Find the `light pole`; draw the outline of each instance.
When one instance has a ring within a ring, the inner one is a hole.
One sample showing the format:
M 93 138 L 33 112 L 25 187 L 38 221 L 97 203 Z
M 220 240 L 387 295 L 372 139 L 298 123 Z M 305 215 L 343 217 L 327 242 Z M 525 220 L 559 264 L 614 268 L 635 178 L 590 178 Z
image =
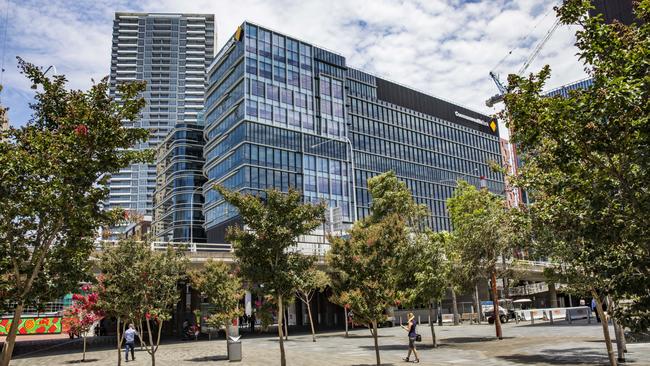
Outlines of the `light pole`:
M 352 170 L 350 178 L 352 182 L 352 196 L 354 202 L 353 207 L 353 219 L 355 223 L 357 220 L 357 210 L 356 203 L 357 205 L 356 194 L 355 176 L 354 159 L 352 143 L 346 135 L 344 138 L 346 142 L 350 148 L 350 154 L 351 170 Z M 333 141 L 339 141 L 332 138 L 327 138 L 327 140 L 313 145 L 311 147 L 312 149 L 316 147 L 320 146 Z
M 190 201 L 190 223 L 189 227 L 190 231 L 190 240 L 191 250 L 195 252 L 196 248 L 193 242 L 193 222 L 194 214 L 193 216 L 194 210 L 194 195 L 197 191 L 201 190 L 202 192 L 203 187 L 198 187 L 192 191 Z

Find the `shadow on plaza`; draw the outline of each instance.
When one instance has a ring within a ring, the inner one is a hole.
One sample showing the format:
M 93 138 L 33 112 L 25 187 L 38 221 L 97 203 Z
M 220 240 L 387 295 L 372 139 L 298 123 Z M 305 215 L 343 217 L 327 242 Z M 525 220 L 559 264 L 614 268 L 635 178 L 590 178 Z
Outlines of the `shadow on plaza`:
M 228 356 L 226 355 L 217 355 L 215 356 L 208 356 L 198 357 L 190 359 L 185 360 L 187 361 L 194 362 L 201 362 L 220 361 L 224 361 L 228 360 Z
M 448 343 L 455 344 L 476 343 L 480 343 L 492 341 L 497 341 L 496 337 L 491 336 L 489 337 L 456 337 L 444 338 L 440 341 L 443 344 Z M 503 337 L 503 339 L 512 339 L 516 337 Z
M 401 350 L 408 351 L 408 343 L 401 344 L 379 344 L 379 351 L 397 351 Z M 434 349 L 431 344 L 425 344 L 420 343 L 416 344 L 417 351 L 423 350 L 427 350 Z M 374 345 L 362 345 L 358 347 L 366 350 L 370 350 L 374 351 Z M 439 344 L 437 348 L 443 348 L 447 346 L 443 344 Z
M 595 353 L 593 348 L 578 347 L 566 349 L 547 349 L 538 351 L 536 354 L 520 354 L 497 356 L 497 358 L 512 362 L 523 364 L 536 364 L 545 363 L 557 365 L 574 365 L 578 364 L 599 365 L 604 365 L 609 363 L 606 355 Z
M 95 362 L 101 360 L 99 359 L 87 359 L 83 361 L 81 360 L 75 360 L 67 361 L 64 363 L 69 364 L 85 364 Z

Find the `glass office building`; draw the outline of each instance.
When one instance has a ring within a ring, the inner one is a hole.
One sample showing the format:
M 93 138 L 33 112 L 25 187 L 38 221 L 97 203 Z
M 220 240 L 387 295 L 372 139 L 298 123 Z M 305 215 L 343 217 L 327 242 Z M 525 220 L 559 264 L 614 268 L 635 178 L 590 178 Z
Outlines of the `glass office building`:
M 205 182 L 203 174 L 203 148 L 204 142 L 202 124 L 190 124 L 184 123 L 176 126 L 163 142 L 159 144 L 156 153 L 157 179 L 154 197 L 154 212 L 152 225 L 154 237 L 157 241 L 172 242 L 205 242 L 204 222 L 202 208 L 203 202 L 202 187 Z
M 587 89 L 593 85 L 593 78 L 588 78 L 580 80 L 567 84 L 563 85 L 559 87 L 548 91 L 543 94 L 551 97 L 556 96 L 560 96 L 565 98 L 569 98 L 569 92 L 572 90 Z
M 222 242 L 225 228 L 237 219 L 237 213 L 211 187 L 216 183 L 234 189 L 253 193 L 271 187 L 283 190 L 294 187 L 302 191 L 306 201 L 327 201 L 330 207 L 338 207 L 345 224 L 368 215 L 370 201 L 366 187 L 370 177 L 392 169 L 406 182 L 418 201 L 431 209 L 429 224 L 437 230 L 451 229 L 444 205 L 459 177 L 477 184 L 481 176 L 486 177 L 489 189 L 497 193 L 503 193 L 503 177 L 487 168 L 490 160 L 500 161 L 497 124 L 487 116 L 355 69 L 347 67 L 345 57 L 299 40 L 250 23 L 243 23 L 218 54 L 208 70 L 208 89 L 206 96 L 204 171 L 206 177 L 204 215 L 208 242 Z
M 115 86 L 121 82 L 141 80 L 147 83 L 146 90 L 143 94 L 147 104 L 141 111 L 141 118 L 133 122 L 125 121 L 125 126 L 145 128 L 150 132 L 149 140 L 138 145 L 136 149 L 156 148 L 177 124 L 196 124 L 204 105 L 205 77 L 206 68 L 213 59 L 215 38 L 214 15 L 196 14 L 119 13 L 114 14 L 110 83 L 110 94 L 120 100 Z M 120 207 L 150 217 L 153 212 L 153 198 L 156 181 L 156 164 L 134 164 L 111 176 L 108 208 Z M 120 228 L 113 228 L 114 234 L 120 233 Z

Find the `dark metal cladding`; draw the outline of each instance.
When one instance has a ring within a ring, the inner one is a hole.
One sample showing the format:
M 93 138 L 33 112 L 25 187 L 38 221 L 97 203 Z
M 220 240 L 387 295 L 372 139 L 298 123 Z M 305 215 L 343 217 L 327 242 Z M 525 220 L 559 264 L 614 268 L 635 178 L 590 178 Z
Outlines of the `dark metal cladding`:
M 615 20 L 627 25 L 640 21 L 633 15 L 633 0 L 592 0 L 592 3 L 595 8 L 590 11 L 590 16 L 594 16 L 598 14 L 602 14 L 605 22 L 609 24 L 614 22 Z
M 498 136 L 498 124 L 494 131 L 489 127 L 492 120 L 489 116 L 464 108 L 454 104 L 423 93 L 389 81 L 376 77 L 377 93 L 377 98 L 380 100 L 436 117 L 482 132 Z M 483 121 L 484 125 L 469 119 L 477 119 Z

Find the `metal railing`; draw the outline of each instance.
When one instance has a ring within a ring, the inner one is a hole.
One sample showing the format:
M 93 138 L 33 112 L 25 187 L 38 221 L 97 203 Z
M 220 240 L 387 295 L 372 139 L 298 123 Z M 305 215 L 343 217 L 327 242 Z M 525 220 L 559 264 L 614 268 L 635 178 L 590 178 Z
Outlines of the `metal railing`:
M 165 251 L 169 246 L 192 253 L 232 253 L 233 249 L 232 244 L 226 243 L 208 243 L 172 242 L 154 241 L 149 243 L 151 250 L 156 251 Z M 320 257 L 323 257 L 329 248 L 329 243 L 308 243 L 300 242 L 289 250 L 293 252 L 299 252 L 306 255 L 312 255 Z M 101 240 L 96 242 L 96 250 L 101 251 L 105 245 L 114 245 L 118 242 L 115 240 Z

